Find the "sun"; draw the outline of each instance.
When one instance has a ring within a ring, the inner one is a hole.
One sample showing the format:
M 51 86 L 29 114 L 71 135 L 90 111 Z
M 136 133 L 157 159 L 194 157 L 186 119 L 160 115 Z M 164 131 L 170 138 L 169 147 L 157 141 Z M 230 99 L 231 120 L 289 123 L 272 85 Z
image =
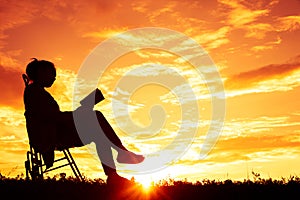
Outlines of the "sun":
M 145 179 L 147 178 L 139 180 L 138 179 L 138 183 L 140 183 L 144 192 L 150 192 L 152 189 L 154 185 L 154 182 L 150 179 Z
M 143 190 L 148 191 L 150 191 L 153 185 L 152 182 L 148 181 L 146 181 L 142 183 Z

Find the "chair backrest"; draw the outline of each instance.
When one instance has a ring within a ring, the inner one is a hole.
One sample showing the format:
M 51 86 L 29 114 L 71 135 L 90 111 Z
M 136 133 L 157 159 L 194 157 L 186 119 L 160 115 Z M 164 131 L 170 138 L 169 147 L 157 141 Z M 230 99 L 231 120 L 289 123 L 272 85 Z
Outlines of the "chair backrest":
M 22 74 L 22 78 L 24 82 L 26 88 L 29 84 L 30 82 L 30 80 L 26 74 Z M 30 148 L 35 149 L 36 151 L 35 147 L 36 149 L 36 145 L 33 145 L 31 141 L 30 140 L 31 137 L 30 136 L 27 125 L 26 124 L 27 133 L 29 141 Z M 26 122 L 27 124 L 27 121 Z
M 22 78 L 24 82 L 26 88 L 29 84 L 30 80 L 26 74 L 22 74 Z M 27 132 L 28 134 L 28 131 Z

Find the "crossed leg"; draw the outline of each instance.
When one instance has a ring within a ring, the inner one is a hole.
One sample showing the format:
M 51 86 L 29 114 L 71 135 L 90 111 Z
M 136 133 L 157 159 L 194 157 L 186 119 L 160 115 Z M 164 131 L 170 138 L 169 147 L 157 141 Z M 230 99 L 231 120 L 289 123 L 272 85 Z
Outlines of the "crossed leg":
M 112 158 L 112 153 L 111 148 L 113 148 L 118 151 L 117 161 L 120 163 L 136 164 L 141 162 L 145 159 L 142 155 L 138 155 L 132 152 L 125 148 L 118 136 L 117 136 L 115 132 L 101 112 L 97 111 L 96 112 L 97 119 L 99 123 L 104 134 L 101 134 L 102 138 L 101 137 L 100 141 L 106 141 L 105 143 L 101 142 L 102 143 L 98 146 L 96 141 L 96 146 L 98 154 L 99 155 L 101 160 L 103 160 L 102 163 L 104 170 L 107 176 L 110 172 L 114 173 L 115 172 L 115 168 L 116 168 Z M 104 136 L 108 138 L 107 139 L 102 137 Z M 109 166 L 105 165 L 108 164 Z M 111 168 L 113 169 L 108 169 Z
M 75 139 L 77 137 L 82 141 L 83 145 L 93 142 L 96 144 L 96 149 L 102 165 L 104 172 L 110 180 L 116 180 L 117 183 L 122 177 L 117 176 L 116 168 L 112 153 L 112 149 L 115 149 L 118 153 L 117 160 L 119 163 L 136 164 L 141 162 L 144 160 L 144 156 L 136 154 L 132 152 L 125 148 L 120 139 L 104 116 L 100 111 L 78 112 L 77 114 L 75 110 L 76 119 L 73 125 L 73 129 L 76 133 Z M 81 137 L 78 136 L 78 132 L 86 134 L 84 135 L 80 134 Z M 74 122 L 73 115 L 71 120 Z M 71 113 L 73 112 L 66 112 L 64 113 Z

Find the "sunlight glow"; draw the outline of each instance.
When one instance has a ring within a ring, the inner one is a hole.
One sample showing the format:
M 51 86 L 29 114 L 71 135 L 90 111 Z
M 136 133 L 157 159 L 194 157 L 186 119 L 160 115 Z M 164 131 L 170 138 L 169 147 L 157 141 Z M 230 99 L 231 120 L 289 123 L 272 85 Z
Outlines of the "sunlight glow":
M 143 179 L 145 180 L 138 181 L 142 186 L 144 192 L 148 192 L 151 191 L 152 187 L 154 186 L 154 182 L 152 180 L 148 179 Z
M 140 177 L 136 177 L 136 182 L 141 185 L 143 192 L 147 193 L 150 192 L 155 184 L 154 180 L 151 177 L 147 176 L 142 176 Z

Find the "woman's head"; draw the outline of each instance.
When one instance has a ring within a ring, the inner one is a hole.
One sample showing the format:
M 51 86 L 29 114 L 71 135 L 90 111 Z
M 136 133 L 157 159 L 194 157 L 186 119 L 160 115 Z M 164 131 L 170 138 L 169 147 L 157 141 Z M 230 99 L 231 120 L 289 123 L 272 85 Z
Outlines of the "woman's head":
M 33 60 L 27 65 L 26 69 L 26 73 L 28 77 L 31 81 L 40 85 L 43 87 L 51 87 L 56 77 L 56 70 L 54 65 L 52 62 L 44 60 L 39 60 L 35 58 L 33 58 Z

